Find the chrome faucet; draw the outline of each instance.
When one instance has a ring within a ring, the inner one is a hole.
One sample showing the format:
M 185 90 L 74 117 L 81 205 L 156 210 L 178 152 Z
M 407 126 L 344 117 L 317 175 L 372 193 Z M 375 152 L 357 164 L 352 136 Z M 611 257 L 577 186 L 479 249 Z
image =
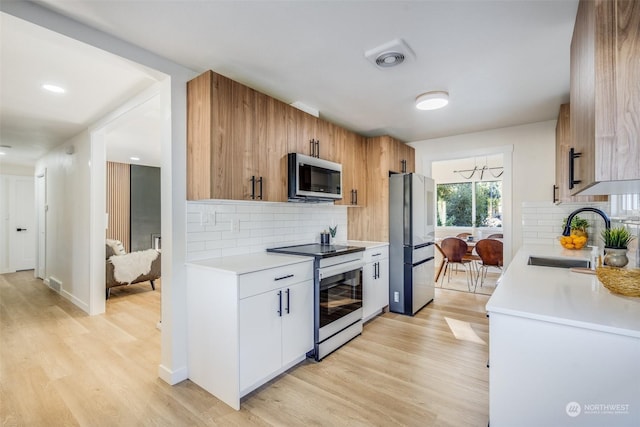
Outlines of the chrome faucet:
M 585 207 L 576 210 L 571 213 L 567 219 L 564 231 L 562 232 L 563 236 L 569 236 L 571 232 L 571 223 L 573 219 L 578 213 L 583 212 L 593 212 L 599 214 L 603 218 L 605 222 L 605 226 L 608 231 L 611 227 L 611 222 L 609 218 L 606 213 L 599 209 L 590 207 Z

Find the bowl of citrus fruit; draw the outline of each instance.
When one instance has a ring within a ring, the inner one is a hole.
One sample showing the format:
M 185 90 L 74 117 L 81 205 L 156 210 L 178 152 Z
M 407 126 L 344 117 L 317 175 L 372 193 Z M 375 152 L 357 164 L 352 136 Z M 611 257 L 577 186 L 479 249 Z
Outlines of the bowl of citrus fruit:
M 571 249 L 575 250 L 582 249 L 586 245 L 588 237 L 572 233 L 571 235 L 567 236 L 560 236 L 560 242 L 563 247 L 567 249 Z

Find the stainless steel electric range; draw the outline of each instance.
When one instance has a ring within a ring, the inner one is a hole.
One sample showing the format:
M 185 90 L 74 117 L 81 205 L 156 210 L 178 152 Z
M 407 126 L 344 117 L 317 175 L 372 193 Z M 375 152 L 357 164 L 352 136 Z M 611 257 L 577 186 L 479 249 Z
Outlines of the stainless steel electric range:
M 270 252 L 314 257 L 314 350 L 306 355 L 318 361 L 352 339 L 361 334 L 362 330 L 362 272 L 364 263 L 363 256 L 364 248 L 352 246 L 338 245 L 305 244 L 267 249 Z

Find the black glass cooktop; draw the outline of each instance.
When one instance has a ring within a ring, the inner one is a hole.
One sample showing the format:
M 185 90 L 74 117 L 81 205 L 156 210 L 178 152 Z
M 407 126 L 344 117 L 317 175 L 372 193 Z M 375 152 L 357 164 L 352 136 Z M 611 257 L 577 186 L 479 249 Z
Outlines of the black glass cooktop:
M 296 255 L 311 256 L 323 258 L 342 255 L 357 252 L 364 251 L 365 248 L 356 246 L 338 245 L 322 245 L 318 243 L 306 244 L 272 248 L 267 249 L 267 252 L 281 253 L 284 254 Z

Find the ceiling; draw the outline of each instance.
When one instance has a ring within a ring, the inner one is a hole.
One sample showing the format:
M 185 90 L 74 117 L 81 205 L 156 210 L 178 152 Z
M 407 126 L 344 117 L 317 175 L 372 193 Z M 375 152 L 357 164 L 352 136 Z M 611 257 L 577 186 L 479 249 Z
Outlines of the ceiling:
M 196 1 L 190 0 L 146 1 L 109 1 L 43 0 L 39 4 L 165 57 L 196 71 L 211 69 L 288 103 L 299 102 L 318 110 L 320 116 L 364 135 L 388 134 L 408 142 L 555 119 L 560 105 L 569 99 L 569 49 L 578 0 L 370 1 Z M 415 53 L 397 67 L 380 70 L 364 57 L 366 51 L 398 38 L 403 39 Z M 414 108 L 414 100 L 419 93 L 443 89 L 450 93 L 450 104 L 441 110 L 421 111 Z M 83 52 L 76 71 L 65 78 L 73 80 L 102 71 L 87 52 Z M 31 100 L 31 108 L 14 111 L 12 117 L 21 120 L 36 119 L 40 103 Z M 127 74 L 121 65 L 116 79 L 108 79 L 105 84 L 131 85 L 131 92 L 138 89 L 134 82 L 125 82 Z M 99 104 L 102 97 L 92 94 L 88 102 Z M 3 40 L 3 88 L 4 93 L 5 44 Z M 62 36 L 49 39 L 52 49 Z M 20 92 L 26 99 L 34 95 L 24 90 Z M 68 113 L 65 107 L 57 109 L 61 116 Z M 29 44 L 21 44 L 19 50 L 29 49 Z M 87 118 L 78 118 L 67 123 L 77 123 Z M 106 103 L 117 103 L 106 96 Z M 50 54 L 41 61 L 54 59 Z M 6 102 L 2 99 L 3 117 Z
M 2 66 L 0 77 L 0 145 L 9 147 L 0 147 L 0 163 L 31 166 L 44 154 L 82 131 L 135 96 L 164 78 L 163 74 L 4 13 L 0 13 L 0 59 Z M 149 111 L 149 105 L 155 105 L 150 101 L 134 109 L 119 119 L 120 126 L 111 126 L 107 136 L 107 156 L 108 160 L 158 166 L 160 162 L 160 140 L 157 132 L 159 113 Z M 46 82 L 66 88 L 64 95 L 45 91 L 40 86 Z M 128 158 L 135 155 L 142 158 L 139 162 L 133 162 Z M 156 117 L 155 124 L 148 122 Z

